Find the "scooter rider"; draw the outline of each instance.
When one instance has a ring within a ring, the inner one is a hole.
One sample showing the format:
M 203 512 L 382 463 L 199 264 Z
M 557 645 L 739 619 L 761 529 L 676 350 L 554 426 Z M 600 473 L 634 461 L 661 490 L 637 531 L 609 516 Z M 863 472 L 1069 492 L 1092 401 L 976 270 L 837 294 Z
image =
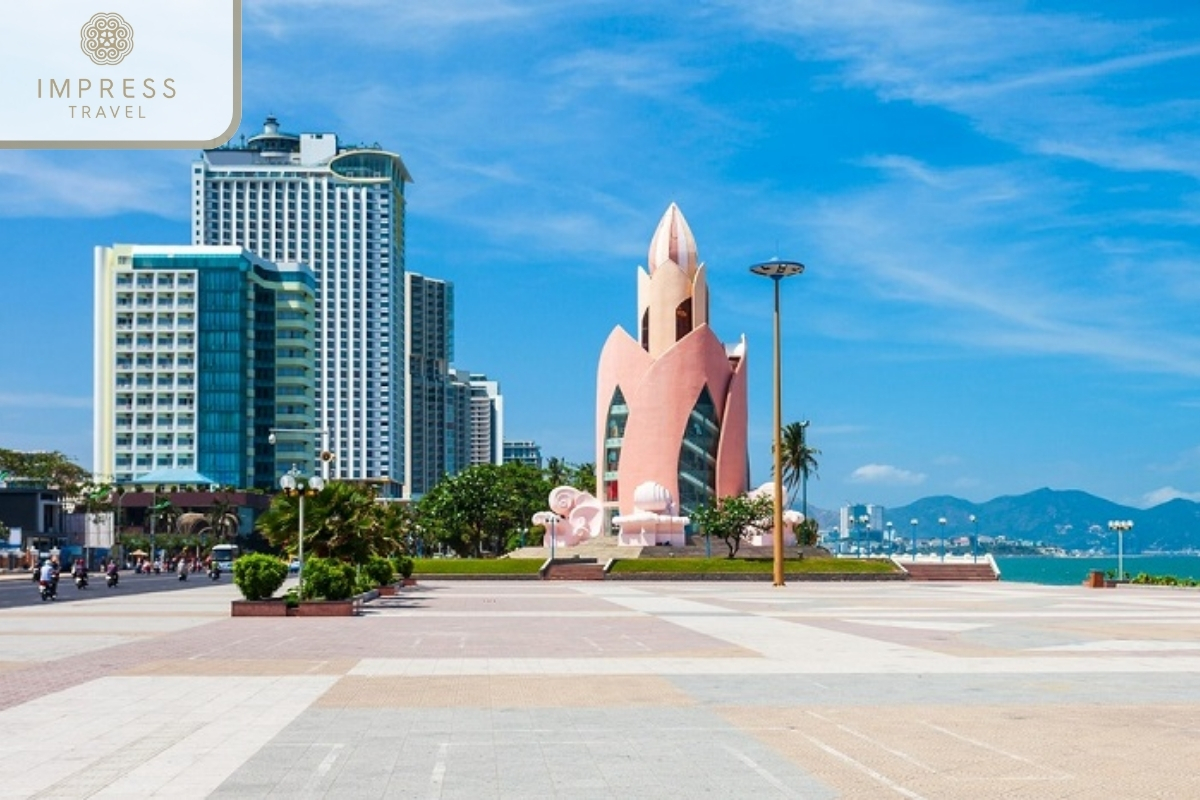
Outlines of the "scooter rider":
M 109 562 L 106 572 L 108 581 L 110 586 L 117 586 L 119 579 L 118 568 L 115 560 Z
M 39 585 L 47 594 L 51 599 L 56 599 L 57 570 L 55 565 L 51 560 L 47 559 L 41 566 L 39 578 Z
M 77 559 L 73 567 L 72 576 L 75 580 L 80 589 L 86 587 L 88 580 L 88 571 L 86 565 L 82 559 Z

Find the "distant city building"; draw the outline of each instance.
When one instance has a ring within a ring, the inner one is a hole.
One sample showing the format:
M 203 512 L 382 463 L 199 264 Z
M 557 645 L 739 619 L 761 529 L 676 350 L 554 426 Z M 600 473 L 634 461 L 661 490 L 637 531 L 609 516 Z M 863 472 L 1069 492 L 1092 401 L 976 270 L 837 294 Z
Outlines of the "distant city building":
M 458 429 L 458 471 L 477 464 L 503 464 L 503 399 L 498 381 L 490 380 L 484 374 L 455 369 L 453 373 L 452 402 L 456 410 Z
M 465 447 L 458 442 L 458 430 L 450 369 L 454 348 L 453 327 L 454 292 L 452 283 L 408 272 L 407 279 L 405 342 L 408 359 L 406 445 L 407 464 L 404 485 L 406 496 L 422 496 L 445 475 L 456 473 L 461 467 L 457 454 Z
M 194 244 L 241 246 L 274 261 L 310 264 L 316 280 L 316 425 L 331 431 L 332 477 L 371 481 L 388 493 L 396 492 L 406 475 L 406 393 L 404 271 L 404 184 L 412 180 L 400 156 L 372 146 L 343 146 L 334 133 L 285 134 L 274 117 L 268 117 L 261 133 L 234 145 L 205 151 L 193 167 L 192 238 Z
M 527 464 L 542 469 L 542 457 L 540 445 L 533 441 L 505 441 L 503 445 L 503 459 L 504 463 L 514 462 Z
M 661 219 L 650 243 L 647 268 L 637 271 L 637 339 L 618 326 L 607 338 L 599 361 L 596 406 L 596 482 L 608 516 L 634 514 L 634 492 L 645 483 L 656 483 L 670 495 L 662 514 L 685 514 L 716 498 L 738 494 L 748 489 L 746 340 L 730 345 L 722 344 L 709 325 L 709 298 L 705 266 L 699 261 L 695 239 L 678 207 L 672 202 Z
M 846 504 L 840 510 L 839 533 L 842 538 L 851 537 L 856 532 L 866 531 L 878 533 L 884 530 L 884 507 L 871 504 Z M 867 523 L 862 522 L 863 517 L 867 517 Z
M 292 463 L 315 470 L 315 437 L 289 437 L 273 447 L 267 442 L 272 427 L 303 428 L 314 426 L 313 352 L 314 278 L 306 265 L 272 263 L 238 247 L 116 245 L 95 248 L 94 347 L 94 472 L 99 479 L 127 482 L 155 470 L 195 471 L 221 485 L 269 489 Z

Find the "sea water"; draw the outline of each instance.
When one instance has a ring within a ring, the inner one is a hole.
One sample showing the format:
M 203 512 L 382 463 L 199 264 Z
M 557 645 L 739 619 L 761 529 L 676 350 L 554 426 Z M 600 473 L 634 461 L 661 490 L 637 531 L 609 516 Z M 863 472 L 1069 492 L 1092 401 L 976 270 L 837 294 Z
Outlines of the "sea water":
M 1057 585 L 1081 584 L 1092 570 L 1117 571 L 1118 557 L 1059 557 L 1037 556 L 1002 556 L 995 559 L 1001 573 L 1000 579 L 1004 581 L 1023 582 Z M 1200 580 L 1200 556 L 1188 555 L 1137 555 L 1124 557 L 1124 571 L 1129 579 L 1141 573 L 1160 576 L 1172 575 L 1178 578 L 1192 578 Z

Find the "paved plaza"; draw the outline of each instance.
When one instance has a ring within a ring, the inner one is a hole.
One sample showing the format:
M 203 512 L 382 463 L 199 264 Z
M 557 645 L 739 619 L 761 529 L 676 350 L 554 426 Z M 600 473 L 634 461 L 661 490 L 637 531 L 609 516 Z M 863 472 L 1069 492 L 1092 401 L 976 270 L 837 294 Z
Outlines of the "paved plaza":
M 370 604 L 363 616 L 349 619 L 228 617 L 237 590 L 227 584 L 172 592 L 0 610 L 0 721 L 6 765 L 2 797 L 667 798 L 1086 798 L 1200 797 L 1200 591 L 1128 586 L 1107 590 L 1015 584 L 797 583 L 778 589 L 762 583 L 429 582 Z

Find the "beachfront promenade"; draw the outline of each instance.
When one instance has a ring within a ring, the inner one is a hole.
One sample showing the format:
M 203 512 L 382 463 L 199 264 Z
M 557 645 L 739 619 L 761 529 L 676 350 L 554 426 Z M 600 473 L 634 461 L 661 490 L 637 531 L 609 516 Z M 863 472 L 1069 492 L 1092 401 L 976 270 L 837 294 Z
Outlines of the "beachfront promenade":
M 781 589 L 746 583 L 610 583 L 426 582 L 349 619 L 228 617 L 236 590 L 226 585 L 0 611 L 0 731 L 4 731 L 3 797 L 229 797 L 598 798 L 673 797 L 922 798 L 1197 797 L 1200 789 L 1200 592 L 1128 586 L 1107 590 L 1015 584 L 797 583 Z

